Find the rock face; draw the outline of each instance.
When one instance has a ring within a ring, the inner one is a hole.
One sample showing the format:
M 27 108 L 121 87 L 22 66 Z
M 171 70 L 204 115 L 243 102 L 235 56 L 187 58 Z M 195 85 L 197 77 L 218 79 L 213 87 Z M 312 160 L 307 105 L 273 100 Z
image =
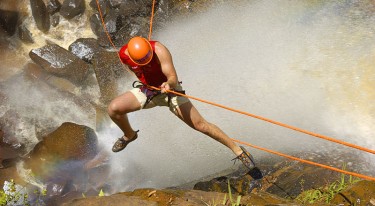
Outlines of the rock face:
M 50 73 L 60 77 L 64 77 L 76 84 L 80 86 L 86 78 L 89 70 L 89 65 L 85 62 L 74 55 L 67 50 L 57 45 L 53 44 L 51 45 L 47 45 L 37 49 L 32 49 L 29 54 L 30 58 L 37 64 Z
M 119 69 L 123 68 L 123 67 L 119 61 L 117 56 L 116 53 L 103 51 L 104 52 L 100 52 L 94 62 L 94 69 L 97 81 L 100 89 L 101 97 L 101 102 L 105 104 L 108 104 L 112 99 L 118 95 L 117 90 L 117 83 L 116 78 L 123 76 L 120 74 L 117 75 L 116 72 Z M 123 70 L 123 75 L 126 71 Z

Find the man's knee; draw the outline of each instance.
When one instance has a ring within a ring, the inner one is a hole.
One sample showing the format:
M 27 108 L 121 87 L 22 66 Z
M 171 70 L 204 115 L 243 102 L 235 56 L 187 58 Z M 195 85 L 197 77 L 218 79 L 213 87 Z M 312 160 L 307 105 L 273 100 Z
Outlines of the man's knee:
M 120 106 L 116 101 L 112 101 L 108 106 L 107 111 L 110 117 L 111 115 L 111 117 L 121 114 Z
M 195 129 L 203 133 L 207 134 L 209 131 L 209 126 L 210 126 L 208 122 L 204 120 L 201 120 L 195 123 L 194 124 Z

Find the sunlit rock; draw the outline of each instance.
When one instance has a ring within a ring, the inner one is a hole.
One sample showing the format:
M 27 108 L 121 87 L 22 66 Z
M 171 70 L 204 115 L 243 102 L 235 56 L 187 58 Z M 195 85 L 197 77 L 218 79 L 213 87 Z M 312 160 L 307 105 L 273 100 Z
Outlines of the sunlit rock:
M 60 14 L 65 18 L 69 20 L 70 19 L 74 18 L 74 17 L 83 13 L 84 13 L 85 9 L 85 0 L 64 0 L 60 10 Z
M 39 156 L 47 155 L 44 159 L 49 159 L 50 157 L 59 158 L 66 160 L 83 160 L 92 158 L 96 155 L 97 151 L 97 146 L 98 142 L 97 137 L 94 131 L 90 128 L 86 126 L 68 122 L 64 123 L 57 129 L 51 133 L 44 137 L 43 141 L 37 144 L 46 148 L 46 153 L 42 152 L 43 150 L 39 151 L 39 149 L 33 150 L 33 154 Z
M 70 162 L 69 168 L 74 167 L 78 167 L 83 168 L 83 163 L 75 164 L 77 162 L 88 160 L 96 156 L 98 140 L 94 130 L 86 126 L 68 122 L 66 122 L 54 131 L 43 138 L 43 140 L 35 145 L 34 149 L 28 155 L 29 159 L 27 162 L 27 166 L 31 168 L 33 171 L 42 176 L 49 172 L 51 170 L 57 169 L 52 167 L 58 167 L 59 163 L 65 162 L 62 167 L 66 166 L 66 162 Z
M 93 38 L 79 38 L 69 46 L 69 51 L 81 59 L 89 63 L 92 63 L 93 58 L 101 51 L 103 50 L 99 45 L 97 42 L 97 40 Z
M 43 0 L 30 0 L 31 10 L 32 10 L 32 14 L 36 23 L 37 28 L 43 32 L 48 32 L 50 28 L 50 16 L 48 12 L 45 3 L 44 4 Z
M 338 194 L 336 194 L 333 198 L 331 202 L 334 205 L 366 205 L 371 206 L 375 205 L 375 182 L 373 181 L 367 181 L 363 180 L 351 186 Z
M 11 11 L 0 9 L 0 26 L 5 32 L 8 36 L 13 36 L 15 33 L 18 23 L 19 13 L 16 11 Z
M 71 53 L 67 50 L 57 45 L 53 44 L 51 45 L 47 45 L 43 47 L 36 49 L 32 49 L 29 54 L 32 60 L 37 64 L 41 66 L 47 71 L 55 75 L 66 78 L 71 81 L 77 85 L 81 85 L 83 83 L 87 76 L 89 68 L 88 64 Z

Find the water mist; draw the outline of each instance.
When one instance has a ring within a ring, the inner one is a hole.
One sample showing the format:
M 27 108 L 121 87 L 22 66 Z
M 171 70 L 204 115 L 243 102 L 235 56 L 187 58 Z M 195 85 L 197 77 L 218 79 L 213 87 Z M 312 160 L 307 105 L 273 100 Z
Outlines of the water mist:
M 162 29 L 154 33 L 153 37 L 166 45 L 172 53 L 179 77 L 188 94 L 295 126 L 373 149 L 375 148 L 374 131 L 370 129 L 375 126 L 374 89 L 375 69 L 370 60 L 375 56 L 374 48 L 375 42 L 373 37 L 374 27 L 370 27 L 375 15 L 369 11 L 374 5 L 369 2 L 353 3 L 294 1 L 252 1 L 241 4 L 218 3 L 206 12 L 188 17 L 174 19 Z M 183 184 L 234 166 L 230 160 L 234 157 L 230 150 L 206 136 L 191 129 L 169 112 L 167 108 L 158 108 L 150 110 L 144 110 L 128 115 L 135 129 L 140 129 L 139 138 L 121 153 L 111 155 L 114 177 L 120 177 L 123 181 L 116 181 L 120 190 L 135 187 L 165 187 Z M 263 147 L 290 154 L 338 150 L 355 150 L 296 132 L 193 100 L 193 103 L 207 120 L 218 125 L 231 137 Z M 109 149 L 115 138 L 121 136 L 119 129 L 113 125 L 106 131 L 102 131 L 101 139 Z M 249 148 L 257 160 L 277 157 Z M 364 155 L 364 159 L 374 163 L 372 155 Z
M 182 85 L 188 94 L 271 119 L 369 148 L 375 149 L 375 104 L 375 68 L 373 61 L 375 54 L 374 23 L 375 17 L 375 5 L 370 1 L 289 1 L 255 0 L 230 2 L 220 1 L 204 12 L 180 18 L 175 17 L 163 27 L 154 31 L 153 38 L 160 41 L 168 47 L 171 52 Z M 109 154 L 112 171 L 107 183 L 121 191 L 130 190 L 135 188 L 150 187 L 160 188 L 181 185 L 230 168 L 236 168 L 239 164 L 234 165 L 230 160 L 235 157 L 229 149 L 210 138 L 190 128 L 166 109 L 160 107 L 128 114 L 134 128 L 140 130 L 139 138 L 120 153 L 112 153 L 110 149 L 117 138 L 122 136 L 120 129 L 109 120 L 102 123 L 102 129 L 97 132 L 100 143 Z M 335 151 L 333 155 L 338 157 L 340 150 L 355 150 L 226 110 L 191 100 L 205 118 L 218 126 L 231 137 L 256 145 L 293 155 Z M 84 111 L 70 102 L 56 98 L 54 92 L 31 86 L 19 79 L 18 81 L 6 82 L 6 93 L 12 106 L 24 116 L 50 118 L 57 124 L 69 121 L 95 128 L 95 121 Z M 70 43 L 78 38 L 91 37 L 92 33 L 85 33 L 87 24 L 81 24 L 76 35 L 63 32 L 66 27 L 71 31 L 75 24 L 64 20 L 59 28 L 51 32 L 62 38 L 51 40 L 66 48 L 63 42 Z M 258 161 L 277 157 L 255 149 L 247 148 Z M 371 155 L 363 154 L 363 160 L 369 162 L 368 167 L 373 169 L 375 160 Z M 89 88 L 86 92 L 94 96 L 98 96 L 98 88 Z M 131 88 L 128 80 L 119 86 L 124 91 Z M 25 47 L 19 56 L 26 56 L 30 48 Z M 347 170 L 363 166 L 353 163 Z M 44 45 L 44 40 L 38 39 L 37 44 Z M 69 35 L 72 39 L 65 39 Z

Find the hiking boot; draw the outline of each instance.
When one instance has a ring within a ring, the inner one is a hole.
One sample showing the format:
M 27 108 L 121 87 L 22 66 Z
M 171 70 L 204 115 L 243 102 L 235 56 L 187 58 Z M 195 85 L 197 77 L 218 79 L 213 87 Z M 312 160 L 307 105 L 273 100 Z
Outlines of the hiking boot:
M 131 140 L 125 140 L 123 137 L 125 136 L 119 138 L 115 143 L 112 148 L 113 153 L 114 152 L 118 152 L 121 151 L 131 142 L 137 139 L 139 130 L 138 130 L 134 132 L 136 133 L 135 134 Z
M 240 155 L 233 159 L 233 160 L 237 160 L 238 159 L 250 170 L 252 170 L 255 166 L 254 157 L 253 159 L 252 155 L 242 146 L 239 147 L 241 148 L 243 152 Z

